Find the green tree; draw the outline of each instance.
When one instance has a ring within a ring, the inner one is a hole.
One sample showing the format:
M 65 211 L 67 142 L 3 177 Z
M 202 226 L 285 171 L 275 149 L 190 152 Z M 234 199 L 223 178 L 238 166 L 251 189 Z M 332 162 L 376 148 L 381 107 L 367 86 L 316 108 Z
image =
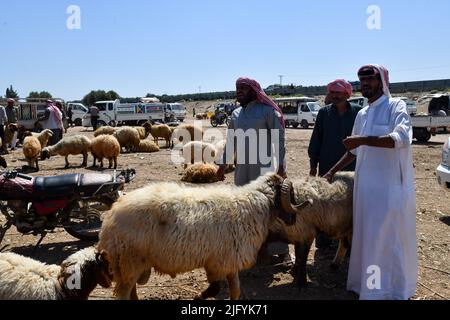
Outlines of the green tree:
M 49 92 L 45 91 L 38 92 L 36 91 L 32 91 L 28 96 L 28 98 L 36 98 L 51 99 L 52 97 L 52 96 Z
M 15 99 L 19 98 L 18 94 L 13 88 L 11 84 L 10 87 L 6 89 L 6 98 L 11 98 Z
M 82 100 L 83 104 L 87 106 L 92 106 L 95 102 L 99 101 L 110 100 L 120 99 L 120 98 L 119 94 L 114 91 L 110 90 L 111 91 L 106 92 L 103 90 L 93 90 L 85 96 Z

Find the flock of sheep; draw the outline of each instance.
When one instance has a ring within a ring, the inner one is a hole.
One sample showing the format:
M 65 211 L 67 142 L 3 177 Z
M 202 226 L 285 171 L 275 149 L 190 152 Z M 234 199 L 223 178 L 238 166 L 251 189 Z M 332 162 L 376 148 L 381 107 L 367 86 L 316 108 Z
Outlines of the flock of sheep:
M 88 248 L 71 256 L 59 266 L 43 264 L 13 253 L 0 253 L 0 299 L 86 299 L 97 284 L 107 288 L 115 282 L 114 296 L 119 299 L 137 299 L 136 285 L 148 283 L 152 271 L 173 276 L 199 268 L 204 268 L 210 286 L 196 298 L 205 299 L 218 295 L 223 279 L 228 281 L 231 299 L 238 299 L 241 295 L 238 272 L 254 266 L 260 249 L 267 239 L 281 240 L 295 245 L 296 256 L 294 270 L 297 286 L 303 286 L 307 283 L 306 264 L 309 251 L 315 237 L 319 232 L 332 239 L 339 239 L 339 246 L 333 264 L 340 265 L 351 242 L 352 229 L 353 173 L 338 173 L 331 184 L 322 178 L 309 177 L 290 180 L 269 173 L 245 186 L 219 185 L 196 186 L 171 182 L 154 183 L 131 192 L 119 198 L 104 218 L 99 241 L 95 248 Z M 24 154 L 30 162 L 36 161 L 39 154 L 44 158 L 55 155 L 65 156 L 68 167 L 68 154 L 83 154 L 83 165 L 86 165 L 88 152 L 92 153 L 94 161 L 108 159 L 110 167 L 117 167 L 117 158 L 123 148 L 130 151 L 159 149 L 158 138 L 164 138 L 167 147 L 173 146 L 174 137 L 184 143 L 183 151 L 199 149 L 211 155 L 209 164 L 205 159 L 195 164 L 192 158 L 185 158 L 185 173 L 182 180 L 192 182 L 214 182 L 216 170 L 215 163 L 223 153 L 224 141 L 213 144 L 203 142 L 203 132 L 198 128 L 188 125 L 174 129 L 164 125 L 153 125 L 146 123 L 141 128 L 123 127 L 119 128 L 101 127 L 95 133 L 95 138 L 91 140 L 81 135 L 65 138 L 54 146 L 46 147 L 49 132 L 26 137 L 23 144 Z M 73 289 L 69 280 L 77 269 L 81 274 L 81 288 Z M 156 142 L 146 140 L 150 133 Z M 188 138 L 178 131 L 184 130 Z

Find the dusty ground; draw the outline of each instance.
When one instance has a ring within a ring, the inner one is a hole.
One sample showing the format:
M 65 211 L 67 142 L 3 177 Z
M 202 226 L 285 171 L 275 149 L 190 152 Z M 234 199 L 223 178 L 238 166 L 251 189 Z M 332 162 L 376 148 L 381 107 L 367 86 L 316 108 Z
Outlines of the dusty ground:
M 445 192 L 438 186 L 435 175 L 435 169 L 440 162 L 442 145 L 448 135 L 439 135 L 432 138 L 430 142 L 425 144 L 414 143 L 413 149 L 416 179 L 417 205 L 417 233 L 419 248 L 419 285 L 414 299 L 450 299 L 450 194 Z M 314 245 L 308 260 L 309 284 L 307 290 L 299 291 L 292 282 L 292 278 L 288 271 L 290 266 L 282 265 L 261 267 L 241 273 L 241 282 L 249 299 L 355 299 L 357 295 L 347 292 L 345 288 L 348 258 L 339 271 L 331 271 L 329 265 L 334 255 L 333 251 L 322 253 L 315 252 Z M 147 183 L 159 181 L 179 181 L 182 169 L 170 162 L 170 150 L 163 148 L 160 152 L 152 154 L 124 154 L 119 157 L 119 168 L 136 168 L 137 178 L 125 188 L 129 191 L 141 187 Z M 207 286 L 206 278 L 203 270 L 196 270 L 173 279 L 167 276 L 152 276 L 148 284 L 137 289 L 141 299 L 191 299 Z M 68 235 L 64 230 L 57 230 L 55 233 L 48 235 L 33 257 L 48 263 L 59 263 L 73 252 L 92 244 L 80 241 Z M 307 148 L 312 130 L 287 129 L 287 156 L 289 177 L 303 176 L 309 173 L 307 153 Z M 91 170 L 77 167 L 82 162 L 81 155 L 68 159 L 74 167 L 65 170 L 63 157 L 55 157 L 40 163 L 41 170 L 37 175 L 57 175 L 76 172 L 92 172 Z M 2 245 L 8 244 L 12 251 L 29 256 L 38 238 L 33 236 L 21 236 L 13 227 L 6 235 Z M 10 167 L 20 167 L 25 164 L 21 148 L 6 157 Z M 111 290 L 98 288 L 92 294 L 91 299 L 111 299 Z M 81 133 L 91 137 L 92 131 L 81 128 L 70 128 L 68 135 Z M 227 175 L 225 183 L 232 183 L 233 173 Z M 219 297 L 225 297 L 226 290 Z M 90 166 L 93 158 L 89 158 Z M 204 125 L 209 126 L 205 120 Z M 221 130 L 226 130 L 222 125 Z

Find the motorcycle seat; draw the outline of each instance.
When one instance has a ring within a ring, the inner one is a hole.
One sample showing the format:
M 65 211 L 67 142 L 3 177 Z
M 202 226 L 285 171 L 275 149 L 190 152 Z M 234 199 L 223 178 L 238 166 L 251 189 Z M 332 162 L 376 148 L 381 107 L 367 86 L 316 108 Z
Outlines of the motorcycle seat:
M 92 173 L 88 174 L 82 174 L 81 177 L 79 186 L 78 190 L 84 195 L 89 195 L 93 194 L 104 184 L 113 182 L 114 180 L 112 176 L 108 174 L 101 174 Z
M 36 177 L 34 181 L 34 190 L 39 194 L 44 194 L 59 196 L 73 193 L 77 189 L 79 185 L 80 179 L 81 174 L 69 174 L 65 175 L 46 177 Z

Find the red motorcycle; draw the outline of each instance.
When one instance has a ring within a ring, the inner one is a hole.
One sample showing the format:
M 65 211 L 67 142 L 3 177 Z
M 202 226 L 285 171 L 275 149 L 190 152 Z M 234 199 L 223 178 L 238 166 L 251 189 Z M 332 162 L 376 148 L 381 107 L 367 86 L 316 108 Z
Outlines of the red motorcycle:
M 0 244 L 6 232 L 11 226 L 15 226 L 20 233 L 26 234 L 41 235 L 36 247 L 40 244 L 47 233 L 51 232 L 56 228 L 62 227 L 71 235 L 82 240 L 97 241 L 102 219 L 102 214 L 106 212 L 120 195 L 120 190 L 124 189 L 124 183 L 132 180 L 135 175 L 134 169 L 127 169 L 116 176 L 107 174 L 71 174 L 47 177 L 34 177 L 22 174 L 15 171 L 8 171 L 0 174 Z

